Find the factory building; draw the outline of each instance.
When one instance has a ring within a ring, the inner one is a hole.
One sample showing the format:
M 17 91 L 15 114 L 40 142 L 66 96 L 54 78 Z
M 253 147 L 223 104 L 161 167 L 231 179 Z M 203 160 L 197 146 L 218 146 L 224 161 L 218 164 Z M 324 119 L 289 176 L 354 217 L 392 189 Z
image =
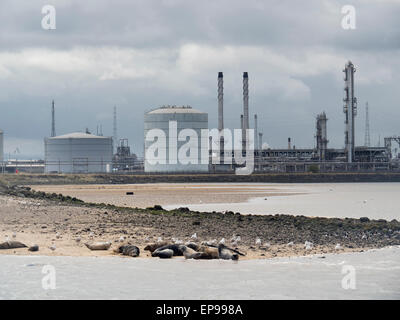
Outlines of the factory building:
M 144 135 L 145 139 L 144 154 L 144 172 L 208 172 L 208 160 L 205 164 L 201 158 L 202 154 L 208 153 L 208 140 L 204 142 L 201 138 L 202 129 L 208 129 L 208 114 L 192 108 L 189 106 L 165 106 L 145 113 L 144 120 Z M 187 138 L 189 133 L 195 135 L 197 139 Z M 189 143 L 194 147 L 189 150 L 186 149 Z M 187 152 L 182 153 L 185 149 Z
M 93 173 L 110 172 L 112 167 L 112 158 L 113 146 L 112 137 L 97 136 L 89 133 L 77 132 L 48 138 L 45 138 L 45 173 Z

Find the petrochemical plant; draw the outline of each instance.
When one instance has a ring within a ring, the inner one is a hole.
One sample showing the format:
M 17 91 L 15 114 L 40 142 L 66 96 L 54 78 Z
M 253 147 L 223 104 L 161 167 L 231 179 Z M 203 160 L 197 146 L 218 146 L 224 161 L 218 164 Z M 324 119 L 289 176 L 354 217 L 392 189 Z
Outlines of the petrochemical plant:
M 227 147 L 232 141 L 225 136 L 224 117 L 224 92 L 223 73 L 219 71 L 217 79 L 217 112 L 218 116 L 217 141 L 215 135 L 204 138 L 204 131 L 208 132 L 208 114 L 187 106 L 165 106 L 146 112 L 144 116 L 144 159 L 140 159 L 131 152 L 127 139 L 117 139 L 116 107 L 114 107 L 113 137 L 105 137 L 99 132 L 95 135 L 88 132 L 77 132 L 56 136 L 54 100 L 51 108 L 52 120 L 50 137 L 44 139 L 45 152 L 43 160 L 5 160 L 3 152 L 3 131 L 0 130 L 0 172 L 16 172 L 20 171 L 54 173 L 121 173 L 125 172 L 164 173 L 182 173 L 231 172 L 244 164 L 237 162 L 235 150 Z M 246 156 L 248 152 L 254 153 L 254 172 L 350 172 L 400 171 L 400 159 L 397 146 L 400 150 L 400 136 L 384 137 L 384 147 L 370 147 L 368 103 L 366 107 L 366 126 L 364 146 L 355 146 L 355 119 L 357 115 L 357 101 L 354 88 L 354 76 L 356 69 L 350 61 L 344 67 L 344 88 L 343 109 L 345 122 L 344 145 L 342 149 L 329 148 L 327 117 L 324 111 L 316 116 L 315 129 L 315 147 L 306 149 L 297 149 L 289 137 L 287 148 L 272 149 L 263 143 L 263 133 L 258 130 L 258 117 L 254 113 L 254 139 L 245 134 L 250 129 L 249 94 L 249 76 L 247 72 L 243 72 L 243 112 L 240 116 L 241 144 L 241 155 Z M 189 156 L 184 149 L 185 162 L 178 159 L 182 148 L 188 145 L 187 137 L 189 132 L 196 136 L 194 153 L 193 144 Z M 166 143 L 155 148 L 155 141 L 160 142 L 160 136 L 153 133 L 165 132 L 162 136 Z M 216 152 L 214 148 L 215 144 L 219 147 Z M 158 161 L 161 157 L 166 161 Z M 207 159 L 203 161 L 206 153 Z M 219 162 L 214 161 L 217 157 Z

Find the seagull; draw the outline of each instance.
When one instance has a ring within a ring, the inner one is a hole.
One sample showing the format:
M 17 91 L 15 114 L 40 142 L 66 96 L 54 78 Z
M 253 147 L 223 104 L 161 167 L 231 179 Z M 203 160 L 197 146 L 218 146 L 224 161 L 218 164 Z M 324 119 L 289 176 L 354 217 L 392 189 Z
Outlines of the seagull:
M 260 246 L 261 244 L 262 243 L 260 238 L 256 238 L 255 243 L 255 244 Z
M 294 242 L 292 241 L 287 244 L 288 247 L 292 247 L 294 244 Z
M 158 237 L 157 242 L 162 242 L 162 237 Z M 172 239 L 174 239 L 173 237 Z
M 53 242 L 52 246 L 48 247 L 53 251 L 56 250 L 56 247 L 54 243 Z
M 313 246 L 313 243 L 308 241 L 306 241 L 305 244 L 305 250 L 308 251 L 312 250 Z
M 196 241 L 197 237 L 197 233 L 194 233 L 191 237 L 191 239 L 195 239 Z
M 340 250 L 341 249 L 341 245 L 338 243 L 337 245 L 336 243 L 335 250 Z
M 92 232 L 89 233 L 89 238 L 93 239 L 92 238 L 94 237 L 94 233 Z
M 56 235 L 56 239 L 60 239 L 60 237 L 61 237 L 59 233 L 57 231 Z
M 264 247 L 267 248 L 269 248 L 271 246 L 270 243 L 266 242 L 265 244 L 264 242 Z
M 175 242 L 175 244 L 183 244 L 183 241 L 178 239 L 176 239 Z
M 225 244 L 225 238 L 223 238 L 218 242 L 221 244 Z
M 149 241 L 149 237 L 147 235 L 144 240 L 147 242 Z
M 126 237 L 122 236 L 119 238 L 119 242 L 124 242 L 125 238 Z

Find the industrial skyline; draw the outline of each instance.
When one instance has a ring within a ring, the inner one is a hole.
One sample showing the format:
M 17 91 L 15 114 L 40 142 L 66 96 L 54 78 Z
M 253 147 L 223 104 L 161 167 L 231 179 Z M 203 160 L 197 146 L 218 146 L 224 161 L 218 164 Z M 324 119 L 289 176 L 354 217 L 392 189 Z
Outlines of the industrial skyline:
M 243 109 L 241 74 L 245 69 L 251 76 L 249 107 L 251 128 L 254 114 L 258 115 L 258 131 L 263 134 L 263 141 L 276 148 L 287 146 L 287 137 L 298 147 L 313 147 L 315 116 L 324 110 L 329 120 L 329 146 L 343 149 L 343 82 L 341 70 L 345 61 L 351 60 L 357 67 L 356 95 L 360 107 L 370 102 L 371 145 L 376 146 L 379 137 L 398 135 L 398 116 L 400 63 L 398 59 L 400 48 L 398 33 L 400 8 L 395 2 L 355 1 L 358 22 L 356 30 L 343 30 L 340 26 L 342 1 L 310 1 L 305 4 L 286 1 L 271 3 L 229 1 L 230 11 L 223 10 L 229 3 L 224 1 L 186 4 L 180 1 L 159 3 L 154 1 L 130 3 L 116 1 L 116 6 L 124 9 L 116 12 L 104 1 L 98 1 L 96 7 L 76 1 L 56 4 L 58 22 L 56 30 L 44 31 L 40 26 L 40 1 L 31 1 L 23 6 L 13 6 L 9 0 L 1 3 L 0 35 L 5 40 L 0 48 L 0 104 L 1 110 L 0 129 L 4 131 L 4 157 L 19 149 L 18 157 L 41 158 L 43 154 L 43 137 L 49 136 L 51 119 L 49 107 L 53 98 L 56 104 L 56 133 L 60 134 L 89 129 L 94 132 L 100 123 L 106 136 L 113 136 L 113 106 L 118 105 L 118 136 L 128 138 L 132 152 L 143 155 L 143 114 L 150 109 L 166 104 L 190 105 L 209 114 L 209 127 L 218 127 L 216 108 L 218 100 L 215 90 L 215 76 L 218 71 L 224 72 L 224 128 L 240 128 L 239 117 Z M 356 120 L 355 145 L 363 145 L 365 133 L 365 113 L 360 109 Z M 296 16 L 289 15 L 289 8 L 297 12 Z

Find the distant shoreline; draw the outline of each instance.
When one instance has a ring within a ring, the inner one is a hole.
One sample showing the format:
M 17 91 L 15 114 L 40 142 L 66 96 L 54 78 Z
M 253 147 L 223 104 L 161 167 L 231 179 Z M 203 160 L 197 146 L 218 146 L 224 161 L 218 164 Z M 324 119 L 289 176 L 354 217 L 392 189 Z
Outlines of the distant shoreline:
M 73 184 L 125 184 L 148 183 L 237 183 L 241 182 L 250 183 L 332 183 L 361 182 L 365 183 L 372 182 L 400 182 L 400 173 L 388 173 L 384 172 L 380 173 L 374 173 L 256 173 L 249 175 L 237 175 L 229 173 L 203 174 L 133 174 L 31 174 L 27 173 L 9 174 L 0 174 L 0 183 L 2 182 L 10 185 Z

